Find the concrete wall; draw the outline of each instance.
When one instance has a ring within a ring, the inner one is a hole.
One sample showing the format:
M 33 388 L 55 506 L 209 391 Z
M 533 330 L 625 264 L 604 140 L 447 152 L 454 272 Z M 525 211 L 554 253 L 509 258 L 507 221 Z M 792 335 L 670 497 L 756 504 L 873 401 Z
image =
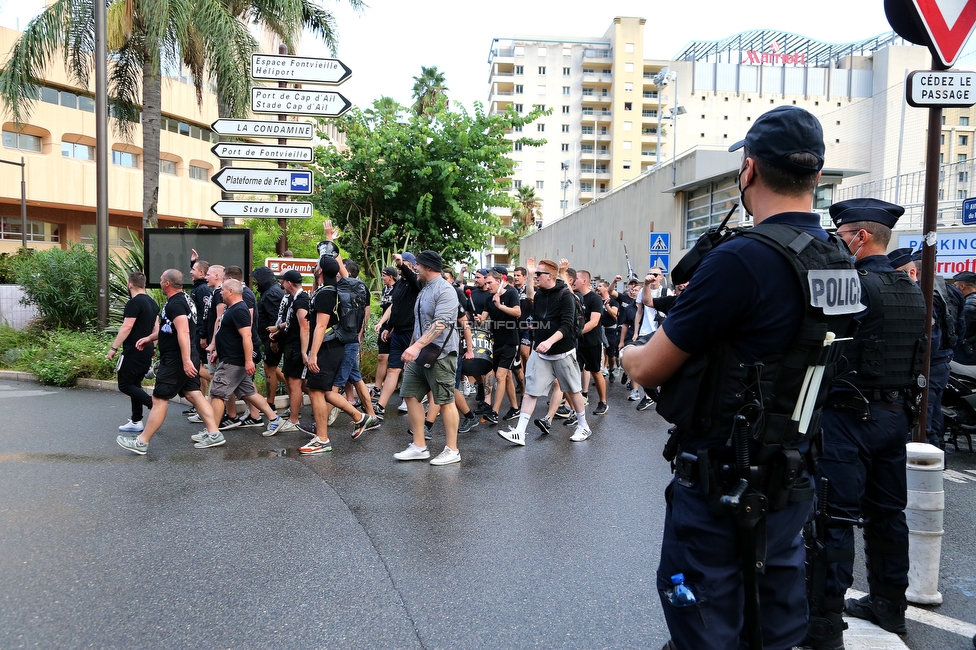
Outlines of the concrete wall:
M 26 306 L 19 303 L 24 294 L 19 285 L 0 285 L 0 322 L 9 325 L 15 329 L 22 329 L 39 314 L 33 306 Z

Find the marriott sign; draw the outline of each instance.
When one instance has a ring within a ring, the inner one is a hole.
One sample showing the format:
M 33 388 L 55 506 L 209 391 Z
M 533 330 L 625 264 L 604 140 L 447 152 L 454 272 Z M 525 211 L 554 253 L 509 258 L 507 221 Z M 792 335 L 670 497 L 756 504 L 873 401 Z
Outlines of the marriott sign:
M 745 50 L 742 62 L 744 64 L 763 64 L 786 65 L 796 65 L 805 66 L 807 59 L 806 53 L 785 53 L 780 51 L 781 47 L 778 42 L 774 42 L 769 46 L 769 51 Z

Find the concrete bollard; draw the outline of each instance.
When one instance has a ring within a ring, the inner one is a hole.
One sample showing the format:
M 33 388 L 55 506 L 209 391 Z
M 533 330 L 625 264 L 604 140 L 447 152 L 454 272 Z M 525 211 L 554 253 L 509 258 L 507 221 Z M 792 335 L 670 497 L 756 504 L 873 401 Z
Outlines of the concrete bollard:
M 912 603 L 929 605 L 942 603 L 942 596 L 938 589 L 938 584 L 943 530 L 944 496 L 943 484 L 944 452 L 935 446 L 925 443 L 907 443 L 907 497 L 906 518 L 909 531 L 909 584 L 906 594 L 907 600 Z

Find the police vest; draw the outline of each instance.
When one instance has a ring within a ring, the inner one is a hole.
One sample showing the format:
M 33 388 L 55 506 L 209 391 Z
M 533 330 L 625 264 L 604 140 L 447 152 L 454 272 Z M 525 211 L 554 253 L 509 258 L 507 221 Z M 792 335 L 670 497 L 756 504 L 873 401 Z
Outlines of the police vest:
M 849 255 L 835 237 L 822 241 L 801 230 L 781 224 L 760 224 L 749 230 L 736 230 L 734 235 L 758 240 L 778 251 L 790 264 L 803 290 L 805 308 L 803 318 L 792 344 L 784 353 L 768 356 L 759 363 L 745 363 L 728 341 L 692 356 L 662 388 L 657 411 L 674 426 L 678 444 L 692 440 L 708 442 L 729 439 L 734 415 L 742 413 L 753 426 L 752 437 L 759 442 L 754 462 L 767 462 L 778 449 L 812 438 L 819 429 L 820 412 L 826 392 L 824 388 L 835 375 L 839 353 L 837 345 L 824 345 L 830 331 L 840 338 L 852 331 L 854 314 L 863 310 L 857 273 L 852 267 Z M 795 413 L 801 390 L 808 384 L 813 407 L 809 424 L 802 433 Z M 808 369 L 823 366 L 823 381 L 814 386 L 808 378 Z
M 921 372 L 923 357 L 927 348 L 924 334 L 926 309 L 921 290 L 903 271 L 873 272 L 859 271 L 862 286 L 868 298 L 869 312 L 861 321 L 854 339 L 840 344 L 847 361 L 847 370 L 840 379 L 857 387 L 887 391 L 902 389 L 913 383 Z

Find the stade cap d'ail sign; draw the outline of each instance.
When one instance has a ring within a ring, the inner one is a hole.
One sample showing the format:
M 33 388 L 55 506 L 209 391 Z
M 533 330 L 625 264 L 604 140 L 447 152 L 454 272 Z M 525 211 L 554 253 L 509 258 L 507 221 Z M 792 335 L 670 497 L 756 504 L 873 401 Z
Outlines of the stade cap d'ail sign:
M 338 59 L 280 55 L 252 54 L 251 75 L 253 79 L 293 83 L 340 84 L 351 76 L 352 71 Z M 252 91 L 252 113 L 306 115 L 318 117 L 337 117 L 350 109 L 351 103 L 339 93 L 321 90 L 254 87 Z M 312 172 L 302 170 L 239 168 L 225 167 L 211 178 L 224 192 L 258 194 L 312 194 Z M 245 138 L 312 139 L 314 125 L 308 122 L 221 119 L 213 123 L 211 127 L 216 134 Z M 211 151 L 219 158 L 284 163 L 307 163 L 313 160 L 312 147 L 255 144 L 242 142 L 220 142 Z M 211 210 L 222 217 L 307 218 L 312 217 L 312 203 L 291 201 L 244 201 L 223 200 L 212 204 Z

